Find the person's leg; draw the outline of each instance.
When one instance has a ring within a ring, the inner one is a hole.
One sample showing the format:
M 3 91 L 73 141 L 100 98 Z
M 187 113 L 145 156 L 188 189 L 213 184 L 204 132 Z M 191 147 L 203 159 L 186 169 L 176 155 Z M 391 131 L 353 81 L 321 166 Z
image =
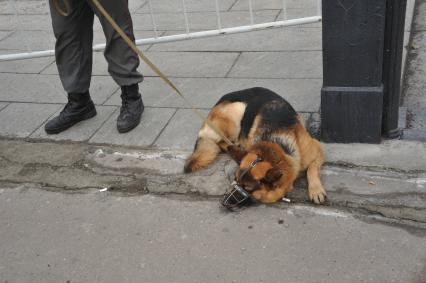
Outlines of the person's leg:
M 66 92 L 69 93 L 84 93 L 88 91 L 90 86 L 92 67 L 92 56 L 93 28 L 94 14 L 92 10 L 85 0 L 73 0 L 68 2 L 71 6 L 71 11 L 70 15 L 65 17 L 60 15 L 55 8 L 52 0 L 49 0 L 53 29 L 56 40 L 55 49 L 55 53 L 56 63 L 61 81 Z
M 143 76 L 137 70 L 140 62 L 138 56 L 125 42 L 109 23 L 97 10 L 91 0 L 87 0 L 91 5 L 93 9 L 99 18 L 106 38 L 106 47 L 104 55 L 108 63 L 108 71 L 117 84 L 121 87 L 122 92 L 121 96 L 122 100 L 122 105 L 120 114 L 117 120 L 117 125 L 118 131 L 122 133 L 130 131 L 139 124 L 144 107 L 139 90 L 138 83 L 143 82 Z M 129 37 L 134 41 L 133 26 L 131 16 L 128 7 L 128 0 L 99 0 L 104 8 Z
M 104 55 L 108 63 L 108 71 L 112 77 L 119 86 L 130 86 L 142 82 L 143 77 L 137 70 L 140 62 L 137 54 L 131 49 L 103 16 L 97 10 L 91 0 L 87 0 L 98 17 L 102 26 L 106 39 L 106 47 L 104 53 Z M 128 7 L 128 0 L 99 0 L 104 9 L 109 13 L 119 26 L 126 34 L 130 39 L 135 40 L 132 19 Z
M 70 127 L 78 122 L 92 117 L 96 115 L 96 111 L 93 103 L 90 98 L 89 91 L 92 67 L 92 56 L 93 26 L 94 14 L 92 10 L 85 0 L 77 0 L 69 1 L 71 8 L 70 15 L 65 17 L 60 15 L 53 4 L 52 0 L 49 0 L 53 29 L 56 40 L 55 51 L 56 64 L 63 87 L 68 94 L 68 102 L 63 111 L 56 117 L 51 120 L 46 124 L 45 129 L 48 134 L 57 134 Z

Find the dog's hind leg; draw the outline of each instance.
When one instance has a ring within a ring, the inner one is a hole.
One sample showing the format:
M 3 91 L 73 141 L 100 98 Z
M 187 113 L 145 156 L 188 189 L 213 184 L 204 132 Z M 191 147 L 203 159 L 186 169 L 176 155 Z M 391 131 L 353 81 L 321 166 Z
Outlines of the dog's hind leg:
M 307 171 L 308 186 L 309 196 L 310 200 L 317 204 L 320 204 L 324 202 L 326 198 L 326 192 L 323 187 L 320 178 L 320 169 L 323 163 L 323 153 L 321 144 L 317 140 L 313 140 L 313 146 L 317 147 L 317 155 L 315 159 L 309 164 Z
M 190 173 L 201 169 L 207 166 L 213 162 L 221 150 L 217 143 L 211 139 L 207 138 L 200 137 L 198 138 L 195 146 L 194 151 L 190 157 L 186 161 L 184 168 L 184 173 Z
M 187 159 L 184 170 L 187 173 L 193 172 L 201 169 L 213 162 L 221 150 L 227 152 L 227 146 L 222 137 L 223 135 L 234 143 L 238 138 L 240 130 L 240 123 L 242 115 L 244 114 L 245 104 L 241 103 L 224 103 L 216 106 L 211 110 L 207 118 L 210 123 L 215 126 L 219 133 L 212 129 L 205 123 L 199 132 L 197 141 L 192 155 Z

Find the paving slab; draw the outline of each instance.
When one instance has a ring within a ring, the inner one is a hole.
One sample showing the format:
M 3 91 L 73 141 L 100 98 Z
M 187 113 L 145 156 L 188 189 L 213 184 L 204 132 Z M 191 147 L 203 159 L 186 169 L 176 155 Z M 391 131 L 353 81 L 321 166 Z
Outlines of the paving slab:
M 0 31 L 0 41 L 1 41 L 9 36 L 14 32 L 10 31 Z
M 39 73 L 54 62 L 54 58 L 46 57 L 44 58 L 40 58 L 21 60 L 10 61 L 6 61 L 0 62 L 0 73 L 10 73 L 33 74 L 37 74 Z
M 0 92 L 0 101 L 17 102 L 53 103 L 62 103 L 66 102 L 65 93 L 58 77 L 56 76 L 50 76 L 34 74 L 0 74 L 0 85 L 7 85 L 7 88 Z
M 18 1 L 1 1 L 0 4 L 0 13 L 3 14 L 16 14 L 14 13 L 23 14 L 45 14 L 49 13 L 48 1 L 38 0 L 20 0 Z
M 322 51 L 302 51 L 300 52 L 243 52 L 227 77 L 261 78 L 322 78 Z
M 195 107 L 209 109 L 215 105 L 222 95 L 234 91 L 257 86 L 268 88 L 278 93 L 290 102 L 296 110 L 308 112 L 317 112 L 320 106 L 320 92 L 322 84 L 322 80 L 318 79 L 266 79 L 212 78 L 173 78 L 172 80 Z M 176 95 L 174 91 L 159 78 L 153 78 L 147 77 L 140 86 L 144 102 L 147 106 L 158 107 L 180 107 L 189 108 L 180 97 Z M 121 105 L 121 100 L 119 95 L 113 95 L 104 105 Z
M 229 51 L 233 52 L 238 51 L 281 51 L 322 50 L 322 36 L 321 29 L 297 27 L 279 28 L 260 31 L 236 34 L 212 37 L 210 38 L 196 39 L 177 42 L 154 44 L 149 51 Z M 164 35 L 170 35 L 175 34 L 172 32 L 168 32 Z
M 111 115 L 118 108 L 111 106 L 97 106 L 97 116 L 85 121 L 83 121 L 75 125 L 71 128 L 59 134 L 55 135 L 47 135 L 44 129 L 45 123 L 35 132 L 29 137 L 39 139 L 46 139 L 58 141 L 88 141 L 94 134 L 103 124 Z M 53 116 L 58 115 L 61 110 L 57 111 Z
M 27 52 L 34 51 L 47 50 L 54 49 L 55 43 L 55 39 L 53 33 L 53 31 L 49 30 L 43 31 L 17 31 L 5 39 L 0 42 L 0 49 L 7 49 L 22 50 L 19 52 Z
M 176 113 L 173 118 L 170 122 L 166 127 L 157 140 L 154 145 L 155 147 L 163 149 L 176 149 L 189 150 L 193 149 L 197 136 L 197 134 L 203 122 L 198 115 L 194 113 L 191 109 L 179 109 Z M 207 118 L 208 111 L 200 111 L 203 116 Z
M 145 5 L 146 5 L 147 1 L 145 0 L 129 0 L 128 3 L 130 12 L 133 13 L 140 9 Z
M 15 74 L 2 74 L 0 77 L 0 84 L 9 86 L 0 93 L 0 101 L 15 102 L 55 103 L 64 103 L 67 101 L 65 92 L 58 76 L 54 75 Z M 111 78 L 106 76 L 93 76 L 90 90 L 93 101 L 97 104 L 103 104 L 119 88 Z
M 11 1 L 7 0 L 3 0 L 0 4 L 0 14 L 13 14 L 18 13 L 19 15 L 48 14 L 50 13 L 48 2 L 44 0 L 15 0 Z M 143 6 L 147 2 L 144 0 L 129 0 L 129 10 L 132 12 L 137 10 Z
M 139 126 L 132 130 L 131 132 L 123 134 L 118 133 L 116 126 L 116 121 L 118 114 L 118 110 L 114 112 L 111 116 L 89 141 L 90 143 L 105 144 L 111 144 L 133 146 L 148 147 L 152 144 L 175 112 L 175 109 L 167 108 L 146 108 L 142 116 L 142 120 Z
M 218 25 L 216 12 L 194 12 L 188 14 L 189 26 L 191 30 L 198 30 L 217 29 Z M 158 30 L 186 30 L 184 17 L 182 13 L 156 13 L 154 17 L 156 25 Z M 231 12 L 221 12 L 221 22 L 222 28 L 231 27 L 250 24 L 250 18 L 249 13 L 242 11 L 235 11 Z M 153 30 L 153 26 L 150 14 L 134 14 L 132 17 L 135 30 Z M 273 22 L 279 13 L 279 10 L 266 10 L 264 11 L 258 11 L 254 12 L 255 23 Z
M 183 100 L 175 94 L 173 90 L 161 79 L 157 77 L 145 77 L 143 82 L 139 85 L 143 100 L 145 106 L 152 107 L 167 107 L 171 108 L 180 107 L 184 107 L 184 103 L 180 100 Z M 204 80 L 200 78 L 192 79 L 191 77 L 190 79 L 172 78 L 172 82 L 180 89 L 184 92 L 186 90 L 185 85 L 187 80 Z M 114 105 L 118 106 L 121 105 L 121 98 L 118 92 L 117 92 L 108 99 L 103 105 Z M 189 100 L 191 98 L 188 94 Z
M 0 15 L 0 26 L 4 30 L 26 30 L 30 31 L 41 30 L 52 30 L 51 18 L 49 14 L 37 15 Z
M 215 53 L 211 52 L 145 52 L 146 56 L 160 68 L 167 76 L 176 77 L 224 77 L 231 67 L 238 55 L 238 53 L 223 53 L 219 52 Z M 95 75 L 109 75 L 107 69 L 107 63 L 102 53 L 97 52 L 94 54 L 93 73 Z M 141 62 L 139 70 L 144 76 L 157 76 L 145 63 Z M 45 74 L 57 74 L 57 68 L 54 64 L 42 72 Z
M 153 13 L 170 13 L 183 12 L 183 5 L 181 0 L 157 0 L 151 2 Z M 209 11 L 216 12 L 216 6 L 215 1 L 209 0 L 185 0 L 185 7 L 187 12 L 204 12 Z M 235 2 L 235 0 L 219 0 L 219 11 L 228 11 Z M 148 4 L 147 4 L 137 11 L 137 13 L 149 13 L 150 9 Z
M 0 54 L 4 54 L 1 50 L 3 49 L 5 50 L 10 49 L 17 50 L 17 52 L 27 52 L 45 50 L 53 50 L 55 46 L 56 41 L 52 30 L 48 30 L 40 31 L 17 31 L 5 39 L 0 41 L 0 50 Z M 103 31 L 100 29 L 94 31 L 94 44 L 105 43 L 105 37 Z M 135 36 L 137 39 L 144 38 L 150 38 L 155 36 L 154 32 L 150 31 L 135 31 Z M 146 50 L 149 46 L 141 46 L 142 50 Z M 0 31 L 0 40 L 2 34 Z
M 268 0 L 266 1 L 252 1 L 252 6 L 254 10 L 273 9 L 283 9 L 283 0 Z M 286 4 L 288 9 L 292 9 L 296 8 L 303 9 L 316 8 L 318 1 L 316 0 L 286 0 Z M 248 10 L 249 6 L 249 0 L 238 0 L 231 10 Z
M 101 26 L 96 18 L 94 26 L 94 39 L 93 41 L 94 45 L 97 44 L 105 43 L 105 36 Z M 136 39 L 150 38 L 155 37 L 155 32 L 150 30 L 134 30 L 134 34 Z M 139 46 L 143 51 L 147 49 L 150 45 L 142 45 L 144 46 Z M 165 33 L 163 32 L 165 31 L 160 31 L 158 32 L 159 36 L 160 36 Z M 55 46 L 53 45 L 50 49 L 51 49 Z
M 287 9 L 287 18 L 288 20 L 293 19 L 297 19 L 306 17 L 310 17 L 317 16 L 317 9 L 315 8 L 308 8 L 304 9 L 296 8 L 294 9 Z M 299 26 L 310 27 L 319 28 L 322 26 L 322 22 L 316 22 L 318 23 L 303 24 Z M 284 12 L 281 10 L 277 18 L 277 20 L 284 20 Z
M 5 109 L 7 105 L 8 107 L 9 103 L 4 102 L 0 102 L 0 111 L 4 109 L 4 107 Z
M 23 50 L 9 49 L 0 49 L 0 55 L 11 54 L 17 53 L 21 53 L 22 51 Z
M 12 103 L 0 112 L 0 136 L 11 137 L 18 137 L 23 138 L 27 137 L 36 130 L 54 113 L 59 109 L 60 105 L 50 104 L 42 104 L 20 103 Z
M 148 55 L 166 75 L 180 77 L 224 77 L 234 63 L 239 53 L 224 53 L 220 52 L 216 53 L 202 52 L 149 52 Z M 140 65 L 142 74 L 157 76 L 144 63 Z
M 92 76 L 92 79 L 90 88 L 90 92 L 92 99 L 93 100 L 95 104 L 103 104 L 115 94 L 120 88 L 110 76 Z
M 27 31 L 44 30 L 48 31 L 52 30 L 52 26 L 51 22 L 50 11 L 46 2 L 47 1 L 39 1 L 46 5 L 42 5 L 39 3 L 34 3 L 34 5 L 40 5 L 40 9 L 38 9 L 37 13 L 32 12 L 26 13 L 20 13 L 17 15 L 15 15 L 15 7 L 7 7 L 7 9 L 12 12 L 12 14 L 4 13 L 0 13 L 0 25 L 1 29 L 18 30 L 23 31 Z M 144 5 L 145 1 L 135 0 L 129 2 L 129 10 L 133 13 Z M 23 9 L 34 9 L 30 6 L 27 6 L 27 3 L 19 5 L 23 7 Z M 18 7 L 18 11 L 22 9 Z M 1 8 L 0 11 L 4 11 Z

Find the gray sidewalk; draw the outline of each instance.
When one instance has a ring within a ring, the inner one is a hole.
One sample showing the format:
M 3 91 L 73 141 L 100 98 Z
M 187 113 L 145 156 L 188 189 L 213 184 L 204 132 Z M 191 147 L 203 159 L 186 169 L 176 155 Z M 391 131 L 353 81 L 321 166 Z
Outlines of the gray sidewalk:
M 59 135 L 47 136 L 43 129 L 45 122 L 60 111 L 67 99 L 59 81 L 54 58 L 43 58 L 20 61 L 0 62 L 0 84 L 4 87 L 0 93 L 0 136 L 47 140 L 87 142 L 97 144 L 111 144 L 168 149 L 191 149 L 201 122 L 173 91 L 141 62 L 140 70 L 145 76 L 145 80 L 141 85 L 141 91 L 147 108 L 140 126 L 128 134 L 118 134 L 114 126 L 120 104 L 119 89 L 108 75 L 106 62 L 101 52 L 94 55 L 93 75 L 91 92 L 99 114 L 93 119 L 83 122 Z M 303 26 L 261 31 L 181 42 L 143 46 L 145 52 L 183 91 L 190 101 L 197 107 L 206 111 L 224 94 L 231 91 L 257 86 L 270 88 L 284 97 L 309 121 L 317 122 L 320 103 L 320 90 L 322 82 L 321 45 L 321 24 L 311 24 Z M 53 49 L 54 41 L 46 1 L 34 0 L 30 1 L 18 1 L 18 15 L 14 15 L 15 10 L 10 1 L 0 2 L 0 54 L 36 50 Z M 182 33 L 184 29 L 181 1 L 173 0 L 153 1 L 153 7 L 160 36 Z M 189 21 L 191 30 L 216 29 L 216 18 L 214 1 L 188 1 Z M 242 25 L 249 23 L 248 0 L 221 0 L 222 27 Z M 147 1 L 132 0 L 130 4 L 137 38 L 146 38 L 154 36 Z M 273 21 L 282 17 L 282 0 L 255 2 L 255 23 Z M 288 1 L 288 18 L 316 15 L 316 0 Z M 103 43 L 103 34 L 97 22 L 95 28 L 95 43 Z M 412 8 L 409 7 L 407 22 L 407 41 L 409 36 Z
M 118 134 L 115 128 L 115 121 L 120 104 L 119 89 L 108 75 L 106 63 L 101 52 L 94 55 L 93 77 L 91 91 L 99 113 L 96 118 L 86 121 L 59 135 L 47 136 L 43 130 L 44 123 L 61 109 L 66 101 L 57 73 L 53 57 L 0 63 L 0 82 L 4 87 L 0 94 L 0 136 L 36 139 L 48 139 L 64 141 L 80 141 L 98 144 L 112 144 L 156 148 L 191 149 L 201 122 L 173 91 L 149 70 L 145 65 L 141 64 L 140 70 L 146 77 L 140 88 L 147 108 L 140 126 L 128 134 Z M 321 34 L 320 23 L 306 26 L 270 30 L 182 42 L 143 46 L 145 52 L 183 91 L 192 103 L 206 112 L 224 93 L 254 86 L 268 87 L 285 97 L 307 119 L 319 110 L 322 72 L 321 59 Z M 47 7 L 40 1 L 18 1 L 19 16 L 14 15 L 15 8 L 6 2 L 0 2 L 0 54 L 22 52 L 28 50 L 53 49 L 54 43 Z M 153 8 L 159 28 L 158 33 L 169 35 L 183 32 L 184 26 L 181 10 L 181 1 L 153 1 Z M 215 1 L 187 1 L 190 29 L 196 31 L 216 28 Z M 221 0 L 222 27 L 249 24 L 248 1 Z M 147 2 L 133 0 L 130 4 L 137 38 L 146 38 L 154 35 Z M 265 5 L 255 4 L 255 23 L 273 21 L 282 16 L 282 1 L 265 1 Z M 315 15 L 316 0 L 288 1 L 288 18 Z M 95 43 L 103 43 L 103 34 L 97 23 L 95 29 Z M 9 24 L 18 18 L 19 26 Z

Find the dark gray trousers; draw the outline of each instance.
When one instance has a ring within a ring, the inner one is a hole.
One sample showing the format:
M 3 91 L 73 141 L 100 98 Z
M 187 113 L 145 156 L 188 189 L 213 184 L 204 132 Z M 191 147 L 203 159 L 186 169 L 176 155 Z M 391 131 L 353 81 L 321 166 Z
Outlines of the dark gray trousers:
M 112 77 L 119 86 L 126 86 L 141 82 L 144 78 L 137 70 L 139 63 L 138 55 L 132 51 L 111 26 L 98 12 L 90 0 L 69 0 L 71 7 L 71 14 L 66 17 L 60 15 L 56 10 L 51 0 L 49 0 L 53 29 L 56 39 L 55 52 L 56 62 L 60 78 L 64 88 L 68 93 L 82 93 L 89 90 L 92 70 L 92 53 L 94 16 L 96 13 L 100 20 L 106 39 L 106 47 L 104 55 L 108 63 L 108 71 Z M 129 37 L 134 40 L 133 28 L 132 21 L 128 7 L 128 0 L 99 0 L 106 10 Z

